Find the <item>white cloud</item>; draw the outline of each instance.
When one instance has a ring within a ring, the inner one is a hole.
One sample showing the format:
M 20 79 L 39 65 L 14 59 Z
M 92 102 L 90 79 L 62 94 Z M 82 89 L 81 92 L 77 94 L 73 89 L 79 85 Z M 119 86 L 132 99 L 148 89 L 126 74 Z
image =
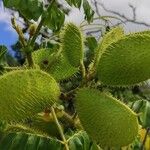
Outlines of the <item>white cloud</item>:
M 124 15 L 131 19 L 133 17 L 133 13 L 131 7 L 130 9 L 129 4 L 131 4 L 136 7 L 136 13 L 137 19 L 138 21 L 142 21 L 147 23 L 150 24 L 150 0 L 97 0 L 97 2 L 102 2 L 105 6 L 106 8 L 114 11 L 119 12 L 119 13 Z M 80 24 L 83 20 L 84 19 L 83 10 L 73 9 L 69 16 L 66 17 L 66 21 L 69 22 L 69 21 L 73 22 L 77 24 Z M 143 30 L 147 28 L 144 26 L 134 24 L 130 23 L 129 23 L 124 26 L 129 32 L 134 31 Z M 104 11 L 100 6 L 99 8 L 100 14 L 103 15 L 108 15 L 108 13 Z M 92 1 L 94 0 L 89 0 L 89 2 Z
M 2 1 L 0 1 L 0 21 L 3 22 L 8 23 L 9 25 L 10 21 L 10 17 L 11 19 L 9 12 L 8 12 L 4 9 Z
M 136 7 L 136 12 L 137 20 L 139 20 L 143 21 L 147 23 L 150 23 L 150 0 L 102 0 L 100 1 L 104 3 L 107 8 L 121 13 L 129 17 L 132 17 L 133 13 L 132 15 L 132 10 L 129 6 L 129 4 L 131 4 Z
M 9 12 L 3 7 L 3 4 L 1 0 L 0 3 L 0 22 L 5 23 L 5 25 L 4 30 L 7 31 L 15 32 L 11 25 L 11 16 Z
M 68 17 L 67 15 L 65 19 L 67 19 L 64 21 L 68 22 L 72 22 L 78 25 L 84 20 L 83 10 L 80 10 L 76 8 L 72 9 L 72 10 L 69 15 Z

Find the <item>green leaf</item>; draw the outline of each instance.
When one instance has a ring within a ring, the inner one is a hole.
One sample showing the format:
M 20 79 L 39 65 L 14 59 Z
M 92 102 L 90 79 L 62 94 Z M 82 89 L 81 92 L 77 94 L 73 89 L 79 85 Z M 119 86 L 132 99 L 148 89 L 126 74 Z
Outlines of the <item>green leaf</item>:
M 45 18 L 46 17 L 44 24 L 48 27 L 54 31 L 59 31 L 65 20 L 65 16 L 64 12 L 60 9 L 58 7 L 56 3 L 55 2 L 50 10 L 47 10 L 46 14 Z
M 142 100 L 138 100 L 135 102 L 134 103 L 132 107 L 132 110 L 137 113 L 139 113 L 144 104 L 144 101 Z
M 5 46 L 1 46 L 0 44 L 0 60 L 3 58 L 5 53 L 6 53 L 7 49 Z
M 3 0 L 3 3 L 5 7 L 10 7 L 8 8 L 14 7 L 18 7 L 20 2 L 20 0 L 13 0 L 15 1 L 9 0 Z
M 147 100 L 146 104 L 143 117 L 143 126 L 146 128 L 150 128 L 150 102 L 148 101 Z
M 82 0 L 66 0 L 66 1 L 70 6 L 74 5 L 76 7 L 80 8 L 82 3 Z
M 44 111 L 47 108 L 52 106 L 59 99 L 60 93 L 59 87 L 54 79 L 48 74 L 40 70 L 30 69 L 32 70 L 18 70 L 7 73 L 0 77 L 0 93 L 1 97 L 0 98 L 0 118 L 1 120 L 12 121 L 20 121 L 22 120 L 33 116 L 40 112 Z
M 72 66 L 76 67 L 80 66 L 81 62 L 82 60 L 83 62 L 84 53 L 84 49 L 83 36 L 79 28 L 75 25 L 71 23 L 67 24 L 66 23 L 66 27 L 65 25 L 64 30 L 62 30 L 61 35 L 61 47 L 63 55 L 64 55 Z
M 0 73 L 2 71 L 3 72 L 4 71 L 3 66 L 5 63 L 6 65 L 6 57 L 5 56 L 7 55 L 5 55 L 7 51 L 7 48 L 5 46 L 1 45 L 0 46 Z
M 103 84 L 111 86 L 129 86 L 137 84 L 146 80 L 150 78 L 150 70 L 148 69 L 150 65 L 150 35 L 148 34 L 144 34 L 140 33 L 142 34 L 132 34 L 125 36 L 117 41 L 110 44 L 105 48 L 101 56 L 100 55 L 100 59 L 97 70 L 97 74 L 99 79 Z
M 88 49 L 86 52 L 86 56 L 88 64 L 93 61 L 95 52 L 98 45 L 97 42 L 98 41 L 94 38 L 96 37 L 90 36 L 86 38 L 85 44 Z
M 14 132 L 12 133 L 8 133 L 4 136 L 0 142 L 0 149 L 3 150 L 34 150 L 38 149 L 39 150 L 51 150 L 49 149 L 56 150 L 63 150 L 63 144 L 61 143 L 56 139 L 55 139 L 41 135 L 37 134 L 24 133 L 20 132 Z
M 85 131 L 80 131 L 76 133 L 75 133 L 70 137 L 69 138 L 69 142 L 68 142 L 70 150 L 90 150 L 91 148 L 92 143 L 91 139 Z
M 10 0 L 3 0 L 4 4 L 4 6 L 10 8 L 14 8 L 21 13 L 21 16 L 22 14 L 25 18 L 30 19 L 38 20 L 38 19 L 42 13 L 43 11 L 43 4 L 41 0 L 12 0 L 14 1 Z
M 40 49 L 40 50 L 33 52 L 33 57 L 35 64 L 39 65 L 41 69 L 47 72 L 52 75 L 55 79 L 59 81 L 62 80 L 67 79 L 71 77 L 76 73 L 78 72 L 78 68 L 71 66 L 67 59 L 61 54 L 57 55 L 57 52 L 53 52 L 55 51 L 52 49 Z
M 97 41 L 95 37 L 91 36 L 90 36 L 86 38 L 86 46 L 92 51 L 94 51 L 96 49 L 97 45 Z
M 88 1 L 87 0 L 83 0 L 83 7 L 85 15 L 85 18 L 88 22 L 89 23 L 93 21 L 94 13 L 94 12 L 91 7 Z
M 55 138 L 52 138 L 48 136 L 42 134 L 19 132 L 7 132 L 3 137 L 1 141 L 0 139 L 0 149 L 3 150 L 41 150 L 64 150 L 64 146 L 60 141 Z M 98 150 L 96 149 L 92 149 L 93 145 L 93 143 L 85 131 L 79 131 L 79 132 L 72 134 L 74 135 L 69 135 L 68 139 L 68 143 L 70 150 Z

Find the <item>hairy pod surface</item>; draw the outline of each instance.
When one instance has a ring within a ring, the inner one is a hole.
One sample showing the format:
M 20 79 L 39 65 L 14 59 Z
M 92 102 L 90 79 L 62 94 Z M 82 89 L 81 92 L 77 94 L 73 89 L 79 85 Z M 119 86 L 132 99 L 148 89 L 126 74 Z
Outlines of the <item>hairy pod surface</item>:
M 61 35 L 61 40 L 62 42 L 61 47 L 65 57 L 67 58 L 69 62 L 72 66 L 76 67 L 80 66 L 80 64 L 83 59 L 83 52 L 84 54 L 83 49 L 84 45 L 83 40 L 83 36 L 79 28 L 75 25 L 71 23 L 67 24 L 66 25 L 62 31 L 60 35 Z
M 43 49 L 33 52 L 33 57 L 35 64 L 39 65 L 41 69 L 47 72 L 52 75 L 55 79 L 59 81 L 60 80 L 62 80 L 67 79 L 71 77 L 77 72 L 78 72 L 78 68 L 76 68 L 70 65 L 70 64 L 66 58 L 65 58 L 61 53 L 58 57 L 57 54 L 52 51 L 54 50 L 48 49 Z
M 100 44 L 100 47 L 99 48 L 101 49 L 101 53 L 103 53 L 103 50 L 106 50 L 104 49 L 112 43 L 120 39 L 124 36 L 124 31 L 122 27 L 117 26 L 117 27 L 112 28 L 110 31 L 105 34 Z
M 83 126 L 87 132 L 95 141 L 99 143 L 102 148 L 107 147 L 113 148 L 114 147 L 116 148 L 128 145 L 129 144 L 134 140 L 138 133 L 138 122 L 136 114 L 131 110 L 124 104 L 118 100 L 99 91 L 95 89 L 85 88 L 78 90 L 78 92 L 76 98 L 76 108 L 80 119 Z
M 34 70 L 20 70 L 7 73 L 0 77 L 0 96 L 1 94 L 0 101 L 0 119 L 4 120 L 13 121 L 19 121 L 26 118 L 34 115 L 48 108 L 54 104 L 58 99 L 60 94 L 60 90 L 59 87 L 54 79 L 48 74 L 42 71 L 33 69 Z
M 97 67 L 100 58 L 106 47 L 107 47 L 112 43 L 118 40 L 124 36 L 124 33 L 123 28 L 122 28 L 118 26 L 119 27 L 115 27 L 110 30 L 110 31 L 105 34 L 99 44 L 95 54 L 95 62 Z
M 136 34 L 131 34 L 126 36 L 115 42 L 114 42 L 107 47 L 105 49 L 102 55 L 101 55 L 99 63 L 97 69 L 97 75 L 99 79 L 103 84 L 111 86 L 129 86 L 137 84 L 146 80 L 150 78 L 150 70 L 148 69 L 150 65 L 150 35 L 149 35 L 145 33 L 141 34 L 140 33 Z

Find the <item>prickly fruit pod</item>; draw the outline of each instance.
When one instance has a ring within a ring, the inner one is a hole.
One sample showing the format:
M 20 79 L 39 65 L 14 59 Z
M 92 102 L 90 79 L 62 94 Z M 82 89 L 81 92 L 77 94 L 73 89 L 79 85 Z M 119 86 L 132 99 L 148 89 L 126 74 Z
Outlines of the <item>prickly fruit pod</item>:
M 66 25 L 62 31 L 60 35 L 61 35 L 61 39 L 62 43 L 61 45 L 62 51 L 64 55 L 68 60 L 71 65 L 75 67 L 78 67 L 83 59 L 83 55 L 84 51 L 83 52 L 84 47 L 84 43 L 83 36 L 79 28 L 75 25 L 71 23 L 67 24 Z
M 19 121 L 26 118 L 34 115 L 40 112 L 41 112 L 47 108 L 51 107 L 58 99 L 60 94 L 60 90 L 59 87 L 54 79 L 48 74 L 42 71 L 34 69 L 30 69 L 32 70 L 20 70 L 14 71 L 7 73 L 0 77 L 0 119 L 4 120 L 13 121 Z
M 119 86 L 121 87 L 134 85 L 144 81 L 150 78 L 150 70 L 148 69 L 150 64 L 150 35 L 144 32 L 140 33 L 136 33 L 127 35 L 120 39 L 112 43 L 106 47 L 100 57 L 99 63 L 97 67 L 97 75 L 100 81 L 104 84 L 110 86 Z
M 138 133 L 138 122 L 136 114 L 131 110 L 124 104 L 118 100 L 117 100 L 109 95 L 102 93 L 96 89 L 84 88 L 78 91 L 76 98 L 76 106 L 79 117 L 82 124 L 84 128 L 91 137 L 98 143 L 99 143 L 102 148 L 108 147 L 115 148 L 119 148 L 123 146 L 125 146 L 129 144 L 134 140 Z
M 39 65 L 41 70 L 43 70 L 49 73 L 50 74 L 58 81 L 62 80 L 67 79 L 73 76 L 78 72 L 78 68 L 76 68 L 71 65 L 70 64 L 66 58 L 61 54 L 58 56 L 57 57 L 57 53 L 53 52 L 53 49 L 41 49 L 39 50 L 38 50 L 34 52 L 33 51 L 33 56 L 35 64 Z

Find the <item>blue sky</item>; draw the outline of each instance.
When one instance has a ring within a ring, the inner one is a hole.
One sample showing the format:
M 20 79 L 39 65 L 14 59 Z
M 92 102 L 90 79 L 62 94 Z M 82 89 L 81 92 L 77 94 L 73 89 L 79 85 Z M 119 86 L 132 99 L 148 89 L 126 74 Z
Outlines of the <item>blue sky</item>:
M 12 27 L 11 26 L 11 20 L 10 22 L 11 17 L 9 13 L 3 8 L 2 0 L 0 0 L 0 45 L 4 45 L 7 46 L 8 50 L 12 49 L 10 47 L 10 46 L 15 43 L 18 37 L 16 33 Z

